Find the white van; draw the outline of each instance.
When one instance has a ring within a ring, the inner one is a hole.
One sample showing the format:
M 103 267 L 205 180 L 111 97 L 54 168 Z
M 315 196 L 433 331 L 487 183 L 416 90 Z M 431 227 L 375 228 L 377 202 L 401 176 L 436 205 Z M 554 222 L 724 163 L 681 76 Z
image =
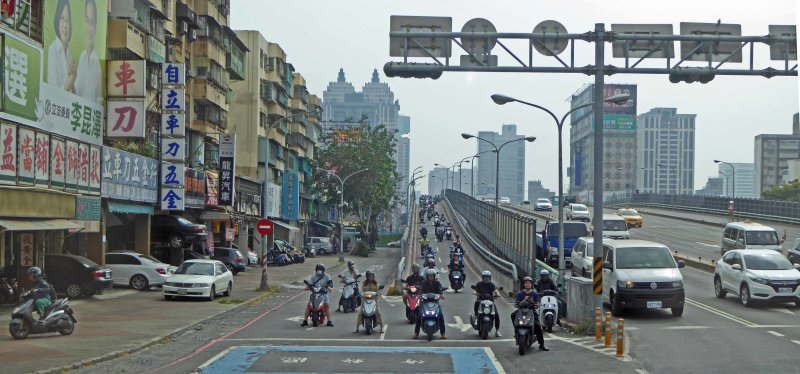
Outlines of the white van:
M 603 238 L 620 239 L 630 239 L 630 234 L 628 230 L 628 226 L 624 218 L 624 217 L 614 214 L 603 214 Z
M 782 242 L 774 228 L 757 223 L 746 221 L 744 222 L 732 222 L 727 224 L 723 232 L 721 251 L 723 255 L 729 250 L 738 249 L 769 249 L 781 252 L 782 250 L 781 246 Z
M 610 303 L 613 316 L 620 316 L 625 309 L 650 309 L 671 308 L 672 316 L 681 316 L 683 312 L 685 296 L 682 275 L 679 269 L 685 266 L 682 260 L 676 261 L 666 245 L 649 241 L 639 240 L 608 240 L 603 243 L 604 260 L 603 267 L 603 291 L 604 299 Z

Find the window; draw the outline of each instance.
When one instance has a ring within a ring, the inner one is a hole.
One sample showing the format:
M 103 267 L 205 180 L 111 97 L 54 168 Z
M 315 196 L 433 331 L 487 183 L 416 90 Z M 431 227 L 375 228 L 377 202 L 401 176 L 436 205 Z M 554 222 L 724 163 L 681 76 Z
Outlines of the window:
M 723 262 L 728 263 L 726 264 L 732 265 L 734 262 L 734 256 L 735 254 L 731 252 L 728 252 L 723 258 Z

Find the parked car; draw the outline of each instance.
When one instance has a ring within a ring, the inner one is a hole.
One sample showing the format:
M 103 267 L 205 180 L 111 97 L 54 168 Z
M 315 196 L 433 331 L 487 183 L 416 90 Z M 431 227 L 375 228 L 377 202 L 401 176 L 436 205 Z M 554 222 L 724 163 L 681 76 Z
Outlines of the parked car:
M 781 242 L 775 229 L 771 227 L 757 223 L 746 221 L 744 222 L 731 222 L 727 224 L 723 232 L 721 252 L 724 255 L 727 251 L 735 249 L 767 249 L 782 252 Z
M 170 215 L 154 215 L 152 218 L 151 237 L 151 241 L 156 242 L 165 243 L 174 248 L 186 248 L 191 246 L 193 242 L 206 240 L 207 235 L 206 230 L 204 225 L 192 223 L 188 220 L 178 216 Z
M 593 257 L 594 257 L 593 238 L 591 237 L 584 237 L 578 239 L 573 247 L 571 255 L 571 270 L 572 276 L 580 276 L 586 278 L 592 279 Z
M 569 220 L 577 220 L 589 222 L 590 220 L 590 215 L 589 210 L 586 205 L 573 203 L 568 205 L 567 204 L 566 213 L 566 218 Z
M 230 296 L 233 285 L 233 278 L 232 273 L 222 262 L 215 260 L 188 260 L 181 264 L 168 278 L 162 288 L 163 295 L 166 300 L 170 300 L 176 297 L 195 297 L 204 298 L 209 301 L 213 300 L 220 292 L 225 296 Z
M 617 214 L 624 218 L 629 228 L 630 227 L 636 227 L 641 228 L 643 220 L 639 212 L 634 209 L 630 208 L 625 208 L 617 210 Z
M 793 246 L 788 249 L 787 257 L 792 263 L 799 264 L 800 264 L 800 238 L 799 238 L 794 241 Z
M 112 270 L 107 267 L 103 267 L 83 256 L 63 254 L 47 254 L 44 256 L 45 262 L 45 272 L 47 276 L 47 280 L 51 283 L 57 292 L 66 294 L 69 298 L 89 297 L 93 295 L 98 291 L 113 286 Z
M 323 255 L 333 253 L 333 247 L 329 237 L 308 237 L 306 244 L 309 248 L 314 250 L 316 254 Z
M 246 267 L 245 258 L 239 250 L 234 248 L 215 247 L 212 259 L 222 262 L 234 275 L 238 274 L 239 272 L 246 271 Z
M 106 254 L 105 258 L 106 266 L 112 270 L 113 285 L 129 286 L 137 290 L 146 290 L 153 286 L 162 286 L 169 274 L 170 266 L 162 262 L 151 256 L 131 251 L 114 251 Z
M 259 265 L 259 262 L 258 255 L 254 250 L 250 249 L 248 249 L 247 253 L 248 265 Z
M 549 199 L 543 198 L 539 198 L 534 205 L 534 211 L 551 211 L 553 210 L 553 206 Z
M 793 302 L 800 308 L 800 274 L 799 270 L 800 264 L 793 264 L 781 254 L 777 252 L 755 249 L 757 250 L 730 250 L 717 263 L 714 274 L 714 288 L 716 297 L 724 298 L 728 292 L 738 295 L 743 306 L 752 307 L 755 301 L 770 301 Z

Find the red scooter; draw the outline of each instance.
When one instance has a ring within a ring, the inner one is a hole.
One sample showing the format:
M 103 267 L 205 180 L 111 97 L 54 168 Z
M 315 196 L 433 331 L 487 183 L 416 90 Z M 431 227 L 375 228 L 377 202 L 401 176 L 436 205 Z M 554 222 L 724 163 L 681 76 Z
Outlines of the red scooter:
M 406 318 L 410 321 L 408 322 L 412 324 L 416 323 L 417 315 L 416 310 L 419 304 L 419 286 L 415 285 L 404 287 L 404 288 L 408 296 L 406 306 Z M 406 283 L 404 279 L 402 282 Z
M 324 295 L 327 294 L 327 287 L 312 286 L 305 279 L 304 282 L 311 293 L 307 307 L 310 312 L 313 327 L 324 324 L 327 317 L 324 308 Z

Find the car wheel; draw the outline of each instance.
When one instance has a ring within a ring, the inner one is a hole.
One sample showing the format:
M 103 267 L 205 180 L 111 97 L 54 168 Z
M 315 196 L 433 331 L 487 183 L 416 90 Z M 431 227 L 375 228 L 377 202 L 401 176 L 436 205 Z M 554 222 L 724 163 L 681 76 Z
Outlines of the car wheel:
M 171 234 L 168 239 L 170 248 L 179 249 L 184 247 L 185 243 L 185 241 L 183 237 L 179 234 Z
M 610 295 L 610 302 L 612 315 L 615 317 L 619 317 L 622 315 L 623 311 L 622 307 L 619 304 L 617 300 L 614 296 L 613 290 Z
M 753 306 L 753 302 L 751 299 L 749 288 L 746 284 L 743 284 L 740 289 L 740 299 L 742 304 L 746 307 L 751 307 Z
M 169 295 L 164 295 L 164 299 L 167 300 L 173 300 L 173 296 Z
M 675 308 L 671 308 L 672 315 L 675 317 L 679 317 L 682 316 L 684 309 L 684 307 L 673 307 Z
M 229 282 L 226 291 L 222 294 L 225 296 L 230 296 L 232 291 L 232 282 Z
M 140 291 L 147 290 L 149 287 L 149 283 L 146 277 L 140 274 L 138 274 L 131 277 L 130 282 L 130 286 L 135 289 Z
M 68 298 L 74 298 L 72 299 L 79 298 L 83 293 L 83 289 L 81 285 L 72 283 L 74 284 L 69 284 L 66 288 L 66 294 Z
M 326 255 L 327 253 L 327 251 L 325 249 L 321 248 L 317 250 L 317 253 L 321 255 Z
M 721 283 L 721 280 L 719 276 L 718 276 L 714 278 L 714 286 L 715 296 L 720 299 L 725 298 L 727 292 L 723 287 Z
M 213 301 L 216 295 L 215 287 L 216 286 L 212 285 L 210 291 L 209 290 L 209 295 L 207 299 L 209 301 Z

